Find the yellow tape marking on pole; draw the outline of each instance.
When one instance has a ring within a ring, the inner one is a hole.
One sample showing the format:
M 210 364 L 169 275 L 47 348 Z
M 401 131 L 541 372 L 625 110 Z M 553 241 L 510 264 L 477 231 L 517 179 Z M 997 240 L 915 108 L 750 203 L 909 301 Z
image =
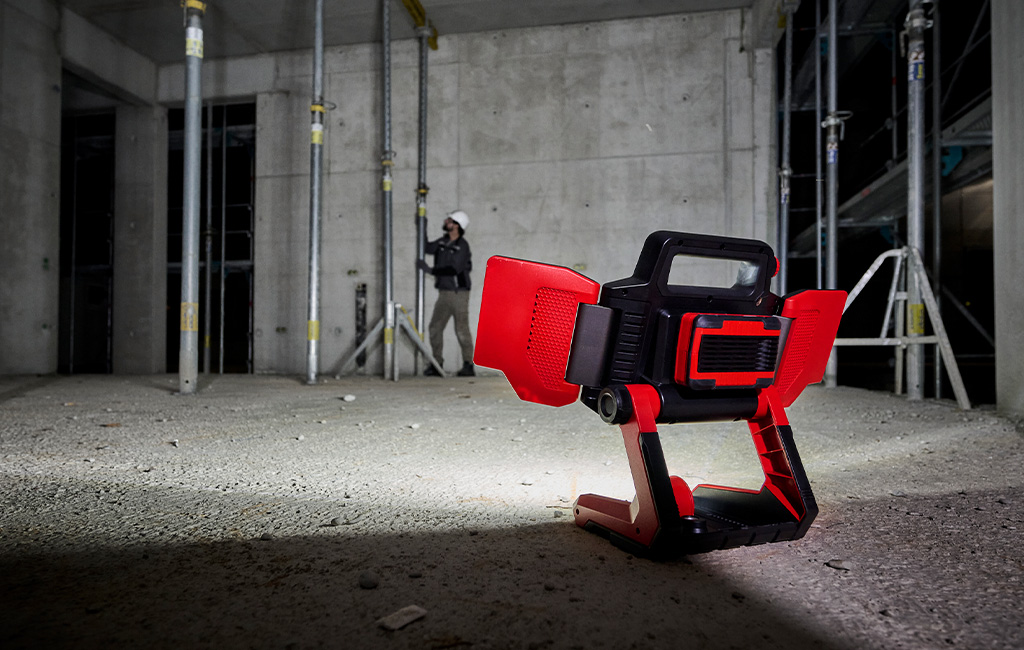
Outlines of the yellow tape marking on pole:
M 388 192 L 392 191 L 392 181 L 389 179 L 384 179 L 382 182 L 382 187 L 383 191 Z
M 183 332 L 198 332 L 198 303 L 181 302 L 180 330 Z
M 186 0 L 181 4 L 187 9 L 196 9 L 200 11 L 205 13 L 206 9 L 206 3 L 199 0 Z
M 925 332 L 924 304 L 910 304 L 908 307 L 908 333 L 912 335 L 923 335 Z
M 211 346 L 211 339 L 210 335 L 207 334 L 204 338 L 204 342 L 205 348 L 210 348 Z
M 324 142 L 324 128 L 322 124 L 311 124 L 311 143 L 316 144 L 322 145 Z
M 308 321 L 307 334 L 307 339 L 310 341 L 315 341 L 319 340 L 320 336 L 320 321 Z
M 389 345 L 394 343 L 394 332 L 393 328 L 384 328 L 384 343 Z

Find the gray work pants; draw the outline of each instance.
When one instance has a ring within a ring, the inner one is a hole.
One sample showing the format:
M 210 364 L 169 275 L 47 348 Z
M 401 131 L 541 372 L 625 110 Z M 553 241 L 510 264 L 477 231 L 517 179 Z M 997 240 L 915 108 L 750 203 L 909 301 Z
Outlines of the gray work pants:
M 443 332 L 449 320 L 454 316 L 455 322 L 455 331 L 461 350 L 463 363 L 472 363 L 473 357 L 473 340 L 469 324 L 469 304 L 470 292 L 466 290 L 460 291 L 440 290 L 433 311 L 429 326 L 429 337 L 433 355 L 439 364 L 443 366 Z

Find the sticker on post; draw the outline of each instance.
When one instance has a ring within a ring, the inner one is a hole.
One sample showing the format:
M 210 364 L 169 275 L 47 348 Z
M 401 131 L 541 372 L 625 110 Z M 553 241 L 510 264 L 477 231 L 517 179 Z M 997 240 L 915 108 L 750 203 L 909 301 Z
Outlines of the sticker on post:
M 924 52 L 920 50 L 909 52 L 908 59 L 908 80 L 912 82 L 925 80 L 925 67 Z
M 198 303 L 181 302 L 180 331 L 185 332 L 198 332 Z
M 193 56 L 202 59 L 204 55 L 203 29 L 195 27 L 188 27 L 186 30 L 186 56 Z

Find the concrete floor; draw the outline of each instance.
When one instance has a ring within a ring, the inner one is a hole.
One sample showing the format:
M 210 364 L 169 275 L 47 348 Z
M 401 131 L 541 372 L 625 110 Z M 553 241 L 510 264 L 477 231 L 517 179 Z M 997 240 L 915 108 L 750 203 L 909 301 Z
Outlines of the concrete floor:
M 409 378 L 393 383 L 366 377 L 344 378 L 309 387 L 287 376 L 228 376 L 204 379 L 198 396 L 176 396 L 176 376 L 0 377 L 0 647 L 414 648 L 1024 648 L 1024 553 L 1018 528 L 1024 520 L 1024 439 L 1017 425 L 983 409 L 963 413 L 947 402 L 910 403 L 890 394 L 811 386 L 788 414 L 822 514 L 800 541 L 715 552 L 665 563 L 632 557 L 573 524 L 569 506 L 578 493 L 591 491 L 629 499 L 633 495 L 620 434 L 579 404 L 557 409 L 520 402 L 502 378 L 450 379 Z M 691 481 L 755 487 L 761 482 L 752 444 L 741 423 L 663 428 L 668 467 Z M 410 604 L 426 609 L 425 617 L 394 632 L 381 629 L 377 620 Z

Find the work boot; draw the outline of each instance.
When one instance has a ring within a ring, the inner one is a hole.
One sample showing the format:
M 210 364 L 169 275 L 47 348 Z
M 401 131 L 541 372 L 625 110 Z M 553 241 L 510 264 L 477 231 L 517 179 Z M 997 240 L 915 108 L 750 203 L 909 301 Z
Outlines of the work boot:
M 464 362 L 463 367 L 456 374 L 461 377 L 475 376 L 474 365 L 470 362 Z
M 425 376 L 442 377 L 443 375 L 431 364 L 426 367 L 423 374 Z

